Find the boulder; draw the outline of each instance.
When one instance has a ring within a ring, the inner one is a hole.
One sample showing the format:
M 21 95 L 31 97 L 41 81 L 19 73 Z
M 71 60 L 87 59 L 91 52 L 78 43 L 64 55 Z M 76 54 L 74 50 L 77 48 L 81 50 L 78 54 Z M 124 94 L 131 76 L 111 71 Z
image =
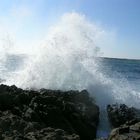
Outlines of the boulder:
M 91 140 L 96 137 L 96 132 L 99 119 L 99 107 L 95 104 L 93 99 L 91 98 L 86 90 L 81 91 L 68 91 L 52 90 L 42 89 L 38 91 L 30 90 L 23 90 L 14 86 L 0 85 L 0 135 L 0 139 L 9 140 L 19 139 L 24 140 L 32 139 L 33 140 L 37 139 L 38 140 L 47 140 L 45 139 L 52 140 L 80 140 L 78 139 L 84 140 L 86 139 Z
M 109 135 L 110 136 L 106 139 L 108 140 L 140 140 L 140 110 L 133 107 L 129 107 L 124 104 L 115 104 L 113 105 L 109 105 L 107 106 L 107 110 L 110 122 L 114 128 Z
M 140 140 L 140 122 L 136 123 L 135 123 L 131 125 L 126 124 L 119 127 L 115 129 L 113 129 L 109 136 L 108 140 Z
M 121 125 L 126 124 L 124 123 L 129 122 L 133 120 L 137 121 L 135 120 L 139 121 L 140 117 L 140 110 L 137 109 L 132 107 L 129 107 L 124 104 L 119 104 L 121 105 L 117 104 L 112 104 L 114 105 L 108 105 L 107 107 L 107 111 L 109 119 L 110 122 L 113 127 L 119 127 Z

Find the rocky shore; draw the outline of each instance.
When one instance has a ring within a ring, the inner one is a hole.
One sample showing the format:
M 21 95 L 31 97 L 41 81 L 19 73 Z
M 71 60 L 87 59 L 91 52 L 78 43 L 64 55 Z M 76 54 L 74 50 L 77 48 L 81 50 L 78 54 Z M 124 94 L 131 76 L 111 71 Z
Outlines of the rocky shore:
M 99 118 L 99 107 L 95 103 L 94 99 L 90 97 L 90 96 L 86 90 L 80 91 L 68 91 L 52 90 L 42 89 L 38 91 L 30 90 L 25 90 L 12 86 L 0 85 L 0 140 L 92 140 L 96 139 L 96 134 L 98 126 Z M 107 108 L 108 116 L 113 129 L 107 138 L 103 138 L 101 139 L 114 140 L 140 140 L 140 110 L 134 108 L 130 108 L 125 105 L 120 105 L 116 104 L 114 105 L 108 105 Z
M 137 109 L 132 107 L 129 107 L 124 104 L 118 105 L 119 104 L 115 104 L 113 105 L 108 105 L 107 108 L 108 116 L 111 124 L 114 129 L 111 132 L 108 138 L 108 140 L 140 140 L 140 110 Z
M 0 140 L 80 140 L 78 139 L 85 140 L 93 140 L 96 136 L 97 127 L 98 123 L 99 115 L 99 108 L 89 96 L 88 91 L 84 90 L 80 92 L 78 91 L 65 91 L 67 92 L 56 90 L 50 90 L 42 89 L 39 91 L 27 90 L 23 90 L 14 86 L 0 85 Z

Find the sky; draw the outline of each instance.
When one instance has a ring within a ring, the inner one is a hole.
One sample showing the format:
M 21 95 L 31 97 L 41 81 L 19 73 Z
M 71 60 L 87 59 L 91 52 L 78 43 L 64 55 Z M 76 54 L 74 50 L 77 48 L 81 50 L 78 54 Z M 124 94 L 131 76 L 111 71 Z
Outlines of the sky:
M 109 33 L 110 36 L 107 37 L 105 41 L 99 43 L 99 46 L 103 55 L 107 57 L 127 58 L 136 59 L 140 59 L 140 0 L 0 0 L 0 40 L 5 40 L 8 38 L 14 42 L 13 44 L 24 50 L 25 48 L 30 47 L 33 49 L 35 45 L 39 45 L 40 40 L 43 40 L 46 35 L 48 28 L 59 20 L 62 15 L 66 13 L 75 12 L 84 15 L 87 19 L 96 24 Z

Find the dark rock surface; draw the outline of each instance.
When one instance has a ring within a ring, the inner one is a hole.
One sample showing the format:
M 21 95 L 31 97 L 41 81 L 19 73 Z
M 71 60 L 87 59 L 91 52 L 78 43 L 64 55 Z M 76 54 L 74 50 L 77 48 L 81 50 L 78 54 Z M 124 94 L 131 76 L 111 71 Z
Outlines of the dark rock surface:
M 135 123 L 135 122 L 132 123 L 131 121 L 131 125 L 127 124 L 123 125 L 118 128 L 112 130 L 112 132 L 111 132 L 109 137 L 108 140 L 140 140 L 140 122 Z
M 107 110 L 110 122 L 114 128 L 111 132 L 107 140 L 140 140 L 140 110 L 132 107 L 129 107 L 124 104 L 118 105 L 120 104 L 115 104 L 113 105 L 109 105 L 107 106 Z
M 80 140 L 78 139 L 85 140 L 91 140 L 96 137 L 96 133 L 99 116 L 99 110 L 98 106 L 94 104 L 93 100 L 89 96 L 88 91 L 84 90 L 80 92 L 78 91 L 70 91 L 50 90 L 42 89 L 39 91 L 27 90 L 23 90 L 14 86 L 0 85 L 0 140 Z
M 124 104 L 119 104 L 121 105 L 117 104 L 112 104 L 114 105 L 108 105 L 107 107 L 107 111 L 110 122 L 113 127 L 119 127 L 121 125 L 125 124 L 125 123 L 130 121 L 133 120 L 137 120 L 137 122 L 140 121 L 140 110 L 137 109 L 132 107 L 129 107 Z

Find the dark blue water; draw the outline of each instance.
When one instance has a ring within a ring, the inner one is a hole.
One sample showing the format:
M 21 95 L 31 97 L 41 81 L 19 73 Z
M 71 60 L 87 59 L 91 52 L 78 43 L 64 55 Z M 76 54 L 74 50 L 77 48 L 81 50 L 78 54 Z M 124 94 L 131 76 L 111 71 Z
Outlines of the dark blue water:
M 98 60 L 102 62 L 101 63 L 102 65 L 100 66 L 102 70 L 102 72 L 106 75 L 107 75 L 112 78 L 113 77 L 115 78 L 122 79 L 122 77 L 126 79 L 130 84 L 134 90 L 136 90 L 140 91 L 140 60 L 124 59 L 108 58 L 102 58 Z

